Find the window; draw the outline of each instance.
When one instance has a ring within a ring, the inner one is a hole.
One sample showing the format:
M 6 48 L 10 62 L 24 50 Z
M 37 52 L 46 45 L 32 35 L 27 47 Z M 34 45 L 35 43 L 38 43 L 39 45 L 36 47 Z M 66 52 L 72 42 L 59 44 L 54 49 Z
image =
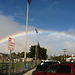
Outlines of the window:
M 70 66 L 68 65 L 55 65 L 53 66 L 48 69 L 47 70 L 48 73 L 61 73 L 72 74 L 72 71 Z
M 52 65 L 52 62 L 45 62 L 42 64 L 47 65 Z
M 58 67 L 57 65 L 51 67 L 46 71 L 49 73 L 57 73 Z
M 72 72 L 71 67 L 68 65 L 60 65 L 59 68 L 58 73 L 66 73 L 71 74 Z

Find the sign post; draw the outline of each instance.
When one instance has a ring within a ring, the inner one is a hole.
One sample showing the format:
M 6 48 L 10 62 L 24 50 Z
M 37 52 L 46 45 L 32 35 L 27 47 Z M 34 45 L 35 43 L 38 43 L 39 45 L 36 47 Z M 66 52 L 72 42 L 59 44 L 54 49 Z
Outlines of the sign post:
M 9 36 L 8 43 L 8 50 L 10 50 L 10 56 L 9 67 L 9 75 L 10 75 L 11 71 L 11 54 L 12 50 L 14 50 L 15 49 L 14 44 L 15 46 L 14 42 L 15 44 L 15 39 L 14 38 L 10 38 Z

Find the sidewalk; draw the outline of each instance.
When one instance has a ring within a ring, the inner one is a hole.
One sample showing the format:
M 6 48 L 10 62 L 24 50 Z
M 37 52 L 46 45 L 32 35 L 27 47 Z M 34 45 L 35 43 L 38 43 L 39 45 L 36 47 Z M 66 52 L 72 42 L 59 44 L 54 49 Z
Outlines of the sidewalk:
M 33 69 L 22 75 L 32 75 L 32 73 L 36 68 Z

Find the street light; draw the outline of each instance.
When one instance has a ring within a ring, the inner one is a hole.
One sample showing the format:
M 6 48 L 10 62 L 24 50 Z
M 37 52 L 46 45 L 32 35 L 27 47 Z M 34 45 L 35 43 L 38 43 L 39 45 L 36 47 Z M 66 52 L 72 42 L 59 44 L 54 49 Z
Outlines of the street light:
M 39 30 L 35 29 L 36 35 L 36 45 L 35 49 L 36 47 L 35 52 L 35 64 L 37 67 L 37 55 L 38 57 L 37 53 L 38 55 L 37 50 L 37 46 L 38 44 L 37 39 L 37 35 L 38 31 Z
M 27 13 L 26 24 L 26 37 L 25 46 L 25 50 L 24 59 L 24 63 L 25 65 L 26 56 L 27 44 L 27 34 L 28 22 L 28 11 L 29 5 L 31 1 L 32 0 L 28 0 L 27 5 Z

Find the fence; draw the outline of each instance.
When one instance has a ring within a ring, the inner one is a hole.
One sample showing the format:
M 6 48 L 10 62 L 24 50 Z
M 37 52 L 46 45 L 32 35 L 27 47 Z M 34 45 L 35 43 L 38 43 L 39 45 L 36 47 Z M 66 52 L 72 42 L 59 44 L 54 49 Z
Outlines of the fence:
M 28 70 L 34 67 L 36 65 L 34 63 L 36 62 L 34 61 L 33 60 L 29 62 L 29 61 L 26 62 L 27 66 L 27 68 L 26 70 L 23 60 L 22 62 L 22 58 L 17 57 L 14 59 L 12 59 L 11 64 L 11 69 L 9 70 L 9 66 L 10 66 L 9 63 L 9 55 L 7 54 L 0 53 L 0 75 L 9 75 L 9 72 L 10 70 L 10 75 L 20 75 L 24 73 Z

